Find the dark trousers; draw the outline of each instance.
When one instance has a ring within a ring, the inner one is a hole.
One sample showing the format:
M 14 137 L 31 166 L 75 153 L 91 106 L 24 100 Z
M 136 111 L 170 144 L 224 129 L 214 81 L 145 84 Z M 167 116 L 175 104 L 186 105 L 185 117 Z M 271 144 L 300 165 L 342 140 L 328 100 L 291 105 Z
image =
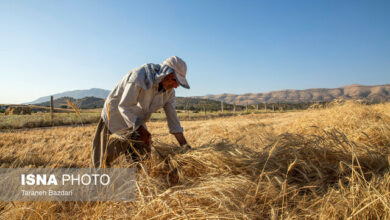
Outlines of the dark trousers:
M 124 137 L 122 141 L 118 140 L 112 141 L 110 139 L 111 133 L 108 128 L 104 123 L 103 119 L 100 119 L 96 128 L 95 135 L 93 142 L 92 151 L 92 163 L 93 167 L 98 168 L 105 168 L 110 166 L 110 163 L 122 154 L 129 156 L 134 161 L 140 161 L 140 156 L 144 155 L 149 156 L 151 149 L 150 147 L 139 141 L 136 141 L 139 139 L 139 135 L 134 132 L 130 131 L 121 131 L 114 134 Z

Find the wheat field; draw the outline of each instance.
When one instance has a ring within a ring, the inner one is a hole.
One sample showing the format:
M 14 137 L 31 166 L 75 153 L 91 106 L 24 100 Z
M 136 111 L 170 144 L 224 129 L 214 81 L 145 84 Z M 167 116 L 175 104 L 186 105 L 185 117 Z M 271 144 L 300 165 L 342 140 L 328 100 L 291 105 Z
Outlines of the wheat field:
M 283 113 L 252 114 L 207 120 L 189 121 L 182 122 L 187 140 L 193 148 L 185 154 L 180 154 L 174 137 L 168 134 L 166 122 L 149 122 L 148 127 L 153 136 L 153 144 L 162 155 L 153 154 L 152 159 L 138 164 L 126 162 L 123 156 L 115 162 L 114 167 L 137 167 L 137 197 L 135 202 L 0 202 L 0 216 L 4 219 L 390 219 L 390 103 L 366 106 L 353 102 L 339 104 L 333 104 L 325 108 Z M 21 167 L 90 167 L 91 146 L 95 125 L 77 126 L 0 131 L 0 162 L 2 168 Z

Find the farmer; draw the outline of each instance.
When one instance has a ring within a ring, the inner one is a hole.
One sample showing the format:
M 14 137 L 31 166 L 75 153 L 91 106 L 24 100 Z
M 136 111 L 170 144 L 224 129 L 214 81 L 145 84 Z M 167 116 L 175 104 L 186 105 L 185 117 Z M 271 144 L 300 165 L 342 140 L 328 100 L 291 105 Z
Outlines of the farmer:
M 110 93 L 105 101 L 100 120 L 97 127 L 93 144 L 92 162 L 94 167 L 102 167 L 106 166 L 120 153 L 124 153 L 122 149 L 109 149 L 106 145 L 110 134 L 117 133 L 126 129 L 136 133 L 141 141 L 147 146 L 147 152 L 150 153 L 151 141 L 151 136 L 148 131 L 145 123 L 150 119 L 152 113 L 163 107 L 165 112 L 170 133 L 174 135 L 183 150 L 187 150 L 191 148 L 188 144 L 183 134 L 183 129 L 180 124 L 175 108 L 175 90 L 179 85 L 185 88 L 189 89 L 190 87 L 186 79 L 187 65 L 181 58 L 174 56 L 170 57 L 161 64 L 145 64 L 130 71 L 116 86 Z

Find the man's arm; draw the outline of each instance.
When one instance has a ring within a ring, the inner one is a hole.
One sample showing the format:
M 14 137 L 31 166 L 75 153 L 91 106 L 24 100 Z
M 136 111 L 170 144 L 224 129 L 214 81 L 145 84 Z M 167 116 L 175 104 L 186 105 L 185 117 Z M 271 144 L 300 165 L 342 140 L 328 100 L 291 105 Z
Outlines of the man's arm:
M 141 90 L 141 88 L 134 83 L 127 83 L 125 86 L 118 108 L 120 113 L 128 127 L 133 128 L 134 130 L 138 129 L 141 124 L 142 126 L 143 120 L 143 116 L 142 109 L 137 105 L 138 101 L 138 96 Z
M 175 107 L 175 96 L 174 89 L 170 95 L 168 102 L 164 105 L 164 110 L 165 112 L 170 133 L 174 135 L 181 147 L 187 144 L 187 142 L 183 134 L 183 129 L 180 124 L 180 122 L 177 115 Z

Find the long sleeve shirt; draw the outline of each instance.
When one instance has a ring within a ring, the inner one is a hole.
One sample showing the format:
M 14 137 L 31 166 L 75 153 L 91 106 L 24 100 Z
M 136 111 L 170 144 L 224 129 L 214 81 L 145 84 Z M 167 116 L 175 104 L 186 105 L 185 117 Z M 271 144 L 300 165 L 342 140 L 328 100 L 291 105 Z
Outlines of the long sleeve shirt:
M 162 92 L 163 91 L 158 92 L 158 83 L 155 83 L 150 89 L 146 90 L 141 87 L 136 83 L 127 81 L 128 77 L 124 77 L 111 92 L 105 102 L 101 116 L 111 132 L 114 133 L 122 129 L 129 128 L 137 129 L 139 125 L 144 125 L 149 120 L 153 112 L 156 112 L 158 109 L 163 108 L 165 112 L 170 133 L 178 133 L 183 132 L 183 128 L 181 126 L 175 108 L 175 93 L 174 89 Z

